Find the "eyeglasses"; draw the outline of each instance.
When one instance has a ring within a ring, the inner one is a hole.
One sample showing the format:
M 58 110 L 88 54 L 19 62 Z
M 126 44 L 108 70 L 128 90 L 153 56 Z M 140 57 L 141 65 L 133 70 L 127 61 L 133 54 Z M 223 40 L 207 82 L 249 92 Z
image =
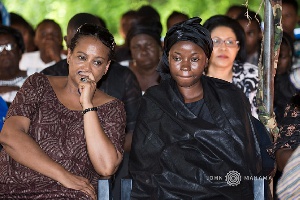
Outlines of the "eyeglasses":
M 239 41 L 231 39 L 221 40 L 223 39 L 217 38 L 213 38 L 212 41 L 213 41 L 213 45 L 214 47 L 218 47 L 222 45 L 224 42 L 226 46 L 229 47 L 237 47 L 239 43 Z
M 14 49 L 15 45 L 16 44 L 7 43 L 9 44 L 6 44 L 0 45 L 0 52 L 1 54 L 4 50 L 5 48 L 6 51 L 10 51 Z

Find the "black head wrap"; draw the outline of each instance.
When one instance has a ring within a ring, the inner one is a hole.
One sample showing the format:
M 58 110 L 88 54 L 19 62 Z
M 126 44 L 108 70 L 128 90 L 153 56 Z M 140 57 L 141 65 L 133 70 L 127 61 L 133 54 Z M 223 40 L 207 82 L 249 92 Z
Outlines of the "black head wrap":
M 175 25 L 171 28 L 168 31 L 164 40 L 164 49 L 162 57 L 158 66 L 158 70 L 160 74 L 162 79 L 170 78 L 170 74 L 168 58 L 169 52 L 172 46 L 176 43 L 180 41 L 189 41 L 193 42 L 202 48 L 204 52 L 208 59 L 210 58 L 213 48 L 213 44 L 211 39 L 210 32 L 200 24 L 201 20 L 202 19 L 198 17 L 194 17 L 183 22 Z
M 160 22 L 150 19 L 142 18 L 136 23 L 138 24 L 133 25 L 129 31 L 126 37 L 126 43 L 129 47 L 130 46 L 130 42 L 133 37 L 140 34 L 145 34 L 150 36 L 155 39 L 159 46 L 161 46 L 161 39 L 162 26 Z

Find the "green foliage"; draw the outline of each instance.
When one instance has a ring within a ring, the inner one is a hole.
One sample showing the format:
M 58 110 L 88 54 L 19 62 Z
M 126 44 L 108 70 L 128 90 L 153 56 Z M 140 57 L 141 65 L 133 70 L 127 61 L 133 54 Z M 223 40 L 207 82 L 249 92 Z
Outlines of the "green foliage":
M 240 5 L 245 4 L 246 0 L 170 0 L 1 0 L 9 12 L 15 12 L 21 15 L 32 24 L 35 29 L 37 24 L 45 18 L 53 19 L 62 26 L 64 36 L 66 33 L 66 29 L 69 19 L 75 14 L 81 12 L 86 12 L 97 15 L 104 19 L 109 30 L 114 34 L 117 43 L 121 43 L 123 42 L 118 33 L 120 15 L 125 12 L 131 9 L 136 10 L 142 5 L 149 4 L 156 8 L 161 16 L 161 22 L 164 28 L 163 35 L 166 33 L 166 20 L 169 14 L 174 10 L 183 12 L 187 14 L 191 17 L 198 16 L 202 18 L 203 22 L 211 16 L 217 14 L 224 14 L 229 6 L 233 4 L 237 4 Z M 262 0 L 249 0 L 249 9 L 257 11 Z

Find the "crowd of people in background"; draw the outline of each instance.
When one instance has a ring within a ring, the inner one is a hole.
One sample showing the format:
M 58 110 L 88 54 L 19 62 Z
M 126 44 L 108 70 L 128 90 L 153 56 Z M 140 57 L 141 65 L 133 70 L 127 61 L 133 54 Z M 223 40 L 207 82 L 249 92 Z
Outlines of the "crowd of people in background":
M 202 22 L 200 18 L 172 9 L 166 21 L 162 22 L 158 11 L 150 5 L 145 5 L 136 10 L 128 10 L 120 15 L 119 33 L 124 40 L 124 44 L 116 45 L 113 36 L 107 28 L 106 23 L 101 17 L 87 12 L 77 13 L 69 20 L 65 37 L 58 22 L 53 19 L 43 19 L 35 28 L 19 13 L 9 12 L 10 25 L 0 25 L 0 131 L 0 199 L 67 198 L 96 199 L 97 181 L 101 176 L 114 176 L 112 191 L 114 199 L 120 199 L 120 182 L 123 177 L 129 177 L 133 179 L 132 199 L 186 199 L 190 198 L 253 199 L 253 184 L 244 180 L 235 188 L 228 185 L 225 180 L 212 181 L 204 178 L 223 174 L 231 170 L 236 170 L 243 176 L 273 176 L 276 170 L 273 199 L 299 196 L 300 186 L 297 191 L 284 189 L 289 182 L 290 171 L 299 156 L 300 134 L 300 39 L 296 37 L 294 31 L 300 22 L 299 6 L 296 0 L 282 0 L 282 22 L 283 34 L 274 83 L 274 111 L 279 130 L 279 136 L 276 141 L 262 133 L 256 96 L 259 83 L 259 63 L 262 57 L 263 21 L 259 14 L 243 5 L 231 5 L 224 14 L 215 15 Z M 274 161 L 273 171 L 265 175 L 265 159 Z M 271 191 L 265 190 L 267 198 L 271 198 Z M 162 35 L 164 24 L 167 29 L 166 36 Z M 296 182 L 300 184 L 299 174 Z

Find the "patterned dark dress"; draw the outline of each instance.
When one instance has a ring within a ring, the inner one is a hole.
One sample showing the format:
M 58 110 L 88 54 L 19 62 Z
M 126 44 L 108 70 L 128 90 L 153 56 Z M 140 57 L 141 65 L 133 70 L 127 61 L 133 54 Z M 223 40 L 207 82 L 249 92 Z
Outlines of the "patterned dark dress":
M 28 78 L 12 103 L 8 112 L 7 117 L 14 116 L 24 116 L 30 119 L 31 123 L 28 133 L 53 160 L 60 164 L 67 170 L 76 175 L 87 178 L 97 190 L 97 181 L 100 177 L 94 169 L 87 153 L 86 143 L 83 130 L 83 117 L 80 111 L 68 109 L 59 101 L 46 76 L 41 74 L 36 73 Z M 0 153 L 0 199 L 91 199 L 88 195 L 76 190 L 65 188 L 57 182 L 26 167 L 16 162 L 3 150 Z M 98 115 L 102 126 L 105 132 L 119 152 L 123 153 L 126 119 L 123 103 L 119 100 L 115 99 L 98 107 Z
M 300 98 L 299 94 L 293 97 L 293 98 L 291 103 L 287 105 L 284 116 L 280 124 L 279 129 L 280 133 L 278 138 L 276 142 L 269 148 L 267 150 L 271 157 L 275 158 L 275 154 L 277 150 L 284 148 L 288 148 L 294 150 L 300 145 L 300 110 L 299 108 Z M 293 101 L 293 99 L 298 99 L 298 102 L 295 104 Z

